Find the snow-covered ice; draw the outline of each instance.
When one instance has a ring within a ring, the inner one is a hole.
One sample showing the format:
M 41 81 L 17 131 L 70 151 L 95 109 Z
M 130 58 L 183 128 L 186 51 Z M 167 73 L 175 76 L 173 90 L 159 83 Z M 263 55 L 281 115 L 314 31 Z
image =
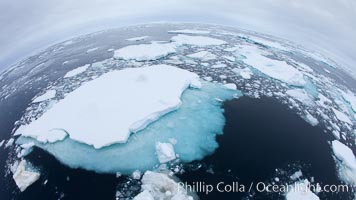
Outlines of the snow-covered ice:
M 60 129 L 67 133 L 71 139 L 94 146 L 95 148 L 99 148 L 113 144 L 126 142 L 129 136 L 133 132 L 137 132 L 167 113 L 179 108 L 181 103 L 180 98 L 184 90 L 190 87 L 199 88 L 201 83 L 198 76 L 194 73 L 174 67 L 166 65 L 156 65 L 147 67 L 126 69 L 109 73 L 85 84 L 67 95 L 65 98 L 54 105 L 38 119 L 27 125 L 21 126 L 16 132 L 25 136 L 32 137 L 42 142 L 46 142 L 46 140 L 52 140 L 51 131 L 55 129 Z M 62 139 L 62 136 L 58 140 Z
M 165 143 L 157 142 L 156 145 L 156 151 L 158 159 L 160 163 L 166 163 L 175 159 L 176 159 L 175 151 L 174 150 L 174 146 L 170 143 Z
M 143 61 L 148 60 L 155 60 L 176 52 L 176 47 L 174 44 L 170 43 L 152 43 L 150 44 L 146 44 L 132 45 L 121 48 L 117 50 L 115 50 L 114 54 L 114 58 L 120 59 L 131 60 Z
M 232 71 L 236 73 L 238 75 L 245 79 L 251 79 L 251 77 L 253 73 L 250 69 L 246 67 L 247 68 L 241 68 L 243 69 L 237 68 L 233 68 Z
M 291 89 L 286 91 L 286 94 L 290 96 L 294 99 L 306 105 L 310 106 L 314 105 L 314 101 L 310 95 L 303 89 L 296 88 L 298 89 Z
M 294 184 L 289 186 L 288 191 L 286 195 L 286 200 L 319 200 L 319 197 L 310 190 L 308 186 L 310 184 L 308 180 L 306 178 L 305 180 L 298 182 L 294 183 Z
M 17 167 L 17 168 L 13 175 L 13 178 L 16 184 L 22 193 L 24 191 L 31 185 L 39 179 L 40 175 L 39 173 L 31 171 L 26 170 L 27 164 L 28 163 L 24 160 L 22 160 Z
M 342 96 L 345 100 L 346 101 L 351 105 L 353 111 L 356 113 L 356 97 L 349 89 L 347 92 L 341 91 L 342 95 Z
M 232 83 L 231 83 L 224 84 L 225 87 L 232 90 L 236 90 L 237 88 L 236 84 Z
M 75 141 L 68 137 L 61 141 L 50 143 L 42 143 L 30 137 L 25 137 L 21 136 L 17 141 L 18 144 L 33 142 L 38 146 L 54 156 L 62 163 L 73 168 L 81 168 L 94 171 L 101 173 L 114 173 L 121 172 L 122 174 L 131 175 L 133 171 L 137 170 L 144 171 L 154 168 L 160 164 L 157 155 L 155 146 L 157 142 L 167 143 L 169 142 L 173 144 L 172 139 L 174 137 L 174 149 L 176 154 L 182 162 L 190 162 L 195 160 L 199 160 L 214 152 L 218 145 L 216 141 L 216 135 L 222 134 L 225 120 L 221 107 L 222 101 L 228 100 L 242 95 L 240 91 L 227 89 L 221 84 L 201 81 L 202 85 L 200 89 L 187 88 L 184 92 L 181 98 L 182 103 L 178 109 L 166 114 L 150 124 L 144 129 L 132 135 L 126 143 L 120 143 L 111 145 L 100 149 L 96 149 L 89 145 Z M 126 117 L 127 113 L 115 112 L 113 115 L 115 119 L 120 120 L 118 116 Z M 109 127 L 113 131 L 117 130 L 118 124 L 109 123 L 104 124 Z M 103 122 L 107 118 L 102 118 Z M 100 134 L 105 134 L 105 132 L 100 132 Z M 110 165 L 106 164 L 110 160 Z M 146 95 L 143 99 L 147 99 Z M 126 159 L 129 157 L 134 159 Z M 118 105 L 113 104 L 114 107 Z
M 209 34 L 210 32 L 211 31 L 199 30 L 187 29 L 184 29 L 180 30 L 172 30 L 167 32 L 169 33 L 184 34 Z
M 125 39 L 128 41 L 140 41 L 144 40 L 148 38 L 148 36 L 139 36 L 141 37 L 136 37 Z
M 134 198 L 135 200 L 158 199 L 184 200 L 193 200 L 193 197 L 188 195 L 187 192 L 184 187 L 183 187 L 167 175 L 166 174 L 149 171 L 146 171 L 141 181 L 142 183 L 141 189 L 142 191 L 139 195 Z
M 331 108 L 335 115 L 340 121 L 350 124 L 352 124 L 352 122 L 348 116 L 342 112 L 334 108 Z
M 15 141 L 14 138 L 11 138 L 6 142 L 5 147 L 6 148 L 7 148 L 13 145 Z
M 245 58 L 242 59 L 243 62 L 265 74 L 270 77 L 292 85 L 298 86 L 302 86 L 306 84 L 303 74 L 295 68 L 287 63 L 286 61 L 281 61 L 269 58 L 263 55 L 264 53 L 262 50 L 255 46 L 247 45 L 240 45 L 237 52 L 243 55 Z
M 210 37 L 202 36 L 195 36 L 185 35 L 179 34 L 181 35 L 174 36 L 170 39 L 177 45 L 189 45 L 200 46 L 204 46 L 219 45 L 226 44 L 226 42 L 222 40 Z
M 70 71 L 65 74 L 64 78 L 67 78 L 75 76 L 82 73 L 87 70 L 87 69 L 90 65 L 91 64 L 86 64 L 86 65 L 79 67 Z
M 45 93 L 40 96 L 36 97 L 32 102 L 34 103 L 43 101 L 54 98 L 56 94 L 56 90 L 47 90 Z
M 345 145 L 337 140 L 332 141 L 332 147 L 335 157 L 336 155 L 335 161 L 337 162 L 337 166 L 339 171 L 338 173 L 340 178 L 344 181 L 350 184 L 355 185 L 356 183 L 356 161 L 355 156 L 350 148 Z

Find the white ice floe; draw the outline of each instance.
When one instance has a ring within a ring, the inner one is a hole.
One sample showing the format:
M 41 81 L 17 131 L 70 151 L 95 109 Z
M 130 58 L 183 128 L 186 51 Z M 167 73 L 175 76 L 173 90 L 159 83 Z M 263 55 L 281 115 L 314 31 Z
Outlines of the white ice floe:
M 226 83 L 228 84 L 224 84 L 224 88 L 225 87 L 232 90 L 237 90 L 237 88 L 236 84 L 232 83 Z
M 10 138 L 5 145 L 5 148 L 7 148 L 13 145 L 15 140 L 13 139 L 15 138 Z
M 17 167 L 17 168 L 14 174 L 13 173 L 13 178 L 16 184 L 20 190 L 21 192 L 25 191 L 28 187 L 38 180 L 40 176 L 40 174 L 36 172 L 29 171 L 26 169 L 27 165 L 27 162 L 24 160 L 22 160 Z
M 303 73 L 297 70 L 297 69 L 290 65 L 285 61 L 281 61 L 269 58 L 264 55 L 264 51 L 255 46 L 247 45 L 240 45 L 237 52 L 246 58 L 243 58 L 243 62 L 265 74 L 270 77 L 281 81 L 287 83 L 291 85 L 302 86 L 306 84 L 306 82 L 304 79 Z
M 148 36 L 143 36 L 139 37 L 135 37 L 126 39 L 128 41 L 140 41 L 144 40 L 148 38 Z
M 201 51 L 196 53 L 190 54 L 189 53 L 188 57 L 198 59 L 200 59 L 204 61 L 207 61 L 216 59 L 216 55 L 215 55 L 210 52 L 206 51 Z
M 350 104 L 353 111 L 356 112 L 356 96 L 349 90 L 346 91 L 348 92 L 345 92 L 341 90 L 340 89 L 343 99 L 344 97 L 344 100 L 348 102 Z
M 42 95 L 38 97 L 35 98 L 32 102 L 34 103 L 43 101 L 54 98 L 56 94 L 56 90 L 49 90 L 47 91 Z
M 93 52 L 99 49 L 100 48 L 96 47 L 94 48 L 89 49 L 85 52 L 89 53 Z
M 166 65 L 157 65 L 148 67 L 136 68 L 130 68 L 112 72 L 105 74 L 94 80 L 86 83 L 77 89 L 70 93 L 62 100 L 55 104 L 46 112 L 36 120 L 27 125 L 21 126 L 16 132 L 16 134 L 32 137 L 41 142 L 60 140 L 63 138 L 64 134 L 58 134 L 58 138 L 53 136 L 52 130 L 62 130 L 69 135 L 71 139 L 99 148 L 116 143 L 122 143 L 127 141 L 130 133 L 139 131 L 151 123 L 167 113 L 177 109 L 181 103 L 180 98 L 184 90 L 190 87 L 199 88 L 201 85 L 198 75 L 189 71 Z
M 334 108 L 331 108 L 337 118 L 338 119 L 343 122 L 350 124 L 352 124 L 352 122 L 348 116 L 342 112 Z
M 243 69 L 237 68 L 233 68 L 232 71 L 236 73 L 238 75 L 245 79 L 251 79 L 251 77 L 253 73 L 250 69 L 246 67 L 247 68 L 241 68 Z
M 4 145 L 5 141 L 6 140 L 2 140 L 1 142 L 0 140 L 0 147 L 2 147 Z
M 306 113 L 304 117 L 303 117 L 307 122 L 313 126 L 315 126 L 319 124 L 319 123 L 318 119 L 313 116 L 307 111 L 306 112 Z
M 143 61 L 148 60 L 155 60 L 176 52 L 176 47 L 174 44 L 170 43 L 163 43 L 165 44 L 157 43 L 153 43 L 149 44 L 143 44 L 127 46 L 117 50 L 114 53 L 114 58 L 120 59 L 131 60 Z
M 180 30 L 176 30 L 168 31 L 168 33 L 183 34 L 209 34 L 210 32 L 211 31 L 199 30 L 187 29 L 184 29 Z
M 352 185 L 356 184 L 356 161 L 355 156 L 350 148 L 345 145 L 337 140 L 332 141 L 332 148 L 335 156 L 336 156 L 335 160 L 337 164 L 339 176 L 342 180 Z
M 173 145 L 170 143 L 165 143 L 157 142 L 156 145 L 156 152 L 158 159 L 160 163 L 166 163 L 175 159 L 176 159 L 176 157 Z
M 286 195 L 286 200 L 319 200 L 319 197 L 310 190 L 308 185 L 310 184 L 308 180 L 306 179 L 303 181 L 297 182 L 289 186 L 288 191 Z
M 290 96 L 294 99 L 306 105 L 310 106 L 314 105 L 314 101 L 310 95 L 303 89 L 291 89 L 286 91 L 286 94 Z
M 135 170 L 132 174 L 132 178 L 138 180 L 140 179 L 142 174 L 141 175 L 141 171 L 137 170 Z
M 86 64 L 86 65 L 79 67 L 70 71 L 65 74 L 64 78 L 67 78 L 75 76 L 82 73 L 87 70 L 87 69 L 90 65 L 91 64 Z
M 146 171 L 141 181 L 142 183 L 141 190 L 143 191 L 135 197 L 134 200 L 138 200 L 159 199 L 184 200 L 193 200 L 193 197 L 189 196 L 186 191 L 185 188 L 180 185 L 167 175 L 162 173 L 158 173 L 150 171 Z
M 174 36 L 170 39 L 177 45 L 189 45 L 200 46 L 204 46 L 219 45 L 226 44 L 226 42 L 222 40 L 210 37 L 203 36 L 199 36 L 181 35 L 176 35 L 178 36 Z

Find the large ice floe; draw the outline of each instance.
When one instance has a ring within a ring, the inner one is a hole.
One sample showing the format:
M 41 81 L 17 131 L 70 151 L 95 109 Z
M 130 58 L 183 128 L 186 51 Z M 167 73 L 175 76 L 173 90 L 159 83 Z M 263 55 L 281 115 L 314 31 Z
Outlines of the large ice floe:
M 16 185 L 17 185 L 21 192 L 25 191 L 27 188 L 39 179 L 40 175 L 38 172 L 31 171 L 27 169 L 27 162 L 24 160 L 22 160 L 18 165 L 13 175 L 13 179 L 15 180 Z
M 87 82 L 77 89 L 70 93 L 36 120 L 27 125 L 22 126 L 15 132 L 22 135 L 20 143 L 34 142 L 38 146 L 55 155 L 57 159 L 74 168 L 79 167 L 100 172 L 114 172 L 130 173 L 135 169 L 144 170 L 150 169 L 161 162 L 167 162 L 175 158 L 174 150 L 181 160 L 187 162 L 202 158 L 206 155 L 212 153 L 218 145 L 215 140 L 216 134 L 220 134 L 224 125 L 223 111 L 220 107 L 221 103 L 215 99 L 230 99 L 237 95 L 240 95 L 239 91 L 226 88 L 219 84 L 201 82 L 196 74 L 189 71 L 166 65 L 157 65 L 139 68 L 130 68 L 108 73 L 92 81 Z M 53 139 L 54 131 L 69 135 L 65 140 L 60 133 L 57 141 Z M 175 142 L 173 151 L 172 145 L 167 143 L 174 138 Z M 127 159 L 127 157 L 136 158 L 138 159 Z M 110 165 L 105 161 L 110 160 Z
M 339 176 L 340 178 L 347 183 L 354 185 L 356 184 L 356 161 L 355 156 L 350 148 L 345 145 L 337 140 L 336 140 L 332 142 L 332 147 L 335 157 L 335 162 L 336 160 Z
M 139 61 L 146 60 L 153 60 L 161 58 L 175 52 L 175 45 L 174 45 L 170 43 L 154 43 L 150 44 L 143 44 L 127 46 L 117 50 L 114 53 L 114 57 L 120 59 L 130 59 Z

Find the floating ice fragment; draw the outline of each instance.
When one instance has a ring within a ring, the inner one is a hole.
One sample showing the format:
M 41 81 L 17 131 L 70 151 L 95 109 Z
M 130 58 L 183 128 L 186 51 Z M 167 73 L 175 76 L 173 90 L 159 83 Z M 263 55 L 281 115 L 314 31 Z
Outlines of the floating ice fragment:
M 232 83 L 227 83 L 229 84 L 224 84 L 225 87 L 232 90 L 236 90 L 237 88 L 236 84 Z
M 158 159 L 160 163 L 166 163 L 175 159 L 176 159 L 176 157 L 173 145 L 170 143 L 165 143 L 157 142 L 156 145 L 156 151 Z
M 345 92 L 341 90 L 340 89 L 343 98 L 351 105 L 353 111 L 356 113 L 356 96 L 349 90 L 346 91 L 348 92 Z
M 300 102 L 304 104 L 309 106 L 313 106 L 314 105 L 314 101 L 313 100 L 304 89 L 299 89 L 300 88 L 296 89 L 291 89 L 286 91 L 286 94 L 290 96 Z
M 309 182 L 306 178 L 304 181 L 297 182 L 292 185 L 290 185 L 288 189 L 288 193 L 286 195 L 286 200 L 319 200 L 319 197 L 315 194 L 309 189 Z
M 91 64 L 86 64 L 86 65 L 79 67 L 70 71 L 65 74 L 64 78 L 67 78 L 75 76 L 82 73 L 87 70 L 87 69 L 90 65 Z
M 10 138 L 5 145 L 5 148 L 7 148 L 13 145 L 14 141 L 15 141 L 14 138 Z
M 204 46 L 219 45 L 226 44 L 226 42 L 222 40 L 210 37 L 200 36 L 179 35 L 178 35 L 177 36 L 173 36 L 171 40 L 177 45 L 189 45 L 200 46 Z
M 54 98 L 56 94 L 56 90 L 49 90 L 47 91 L 42 95 L 34 99 L 32 102 L 35 103 L 43 101 Z
M 158 43 L 154 43 L 150 44 L 143 44 L 127 46 L 117 50 L 114 53 L 114 58 L 120 59 L 131 60 L 129 59 L 140 61 L 151 60 L 155 60 L 176 52 L 176 46 L 170 43 L 166 43 L 162 44 Z
M 350 148 L 345 145 L 337 140 L 332 141 L 332 147 L 334 154 L 336 157 L 335 161 L 336 161 L 339 172 L 338 173 L 340 178 L 344 181 L 352 185 L 356 184 L 356 161 L 355 156 Z
M 334 108 L 331 108 L 337 118 L 338 119 L 343 122 L 350 124 L 352 124 L 352 122 L 348 116 L 342 112 Z
M 232 71 L 236 73 L 236 74 L 241 76 L 242 78 L 247 79 L 251 79 L 252 74 L 253 74 L 251 70 L 250 69 L 246 67 L 247 68 L 238 69 L 240 68 L 233 68 Z
M 14 179 L 16 184 L 20 190 L 21 192 L 25 191 L 28 187 L 38 180 L 40 176 L 40 174 L 36 172 L 29 171 L 26 169 L 27 165 L 27 162 L 24 160 L 22 160 L 19 164 L 14 174 L 13 175 L 13 179 Z
M 128 41 L 141 41 L 146 39 L 147 38 L 149 37 L 147 36 L 140 36 L 142 37 L 137 37 L 125 39 Z
M 207 61 L 216 59 L 216 55 L 213 54 L 207 51 L 202 51 L 188 55 L 188 57 L 193 58 L 200 59 L 204 61 Z
M 176 30 L 168 31 L 168 33 L 183 34 L 209 34 L 210 32 L 211 31 L 197 30 L 187 29 L 184 29 L 180 30 Z
M 183 200 L 193 200 L 193 197 L 192 197 L 188 195 L 186 190 L 179 184 L 165 174 L 161 173 L 151 172 L 153 171 L 146 171 L 141 181 L 142 183 L 142 191 L 139 195 L 134 198 L 135 200 L 158 199 L 162 199 Z
M 4 144 L 5 140 L 1 140 L 3 141 L 0 141 L 0 146 L 1 148 Z

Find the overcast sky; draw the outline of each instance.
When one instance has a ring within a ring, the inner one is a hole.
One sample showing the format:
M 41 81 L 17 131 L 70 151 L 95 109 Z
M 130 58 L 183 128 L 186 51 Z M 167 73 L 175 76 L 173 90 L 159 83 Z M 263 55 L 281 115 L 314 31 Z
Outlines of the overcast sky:
M 248 29 L 281 37 L 315 50 L 319 50 L 331 57 L 338 62 L 356 71 L 356 0 L 225 0 L 86 0 L 0 0 L 0 71 L 26 56 L 33 54 L 35 51 L 74 36 L 108 28 L 126 25 L 159 21 L 172 21 L 214 23 L 229 25 Z

